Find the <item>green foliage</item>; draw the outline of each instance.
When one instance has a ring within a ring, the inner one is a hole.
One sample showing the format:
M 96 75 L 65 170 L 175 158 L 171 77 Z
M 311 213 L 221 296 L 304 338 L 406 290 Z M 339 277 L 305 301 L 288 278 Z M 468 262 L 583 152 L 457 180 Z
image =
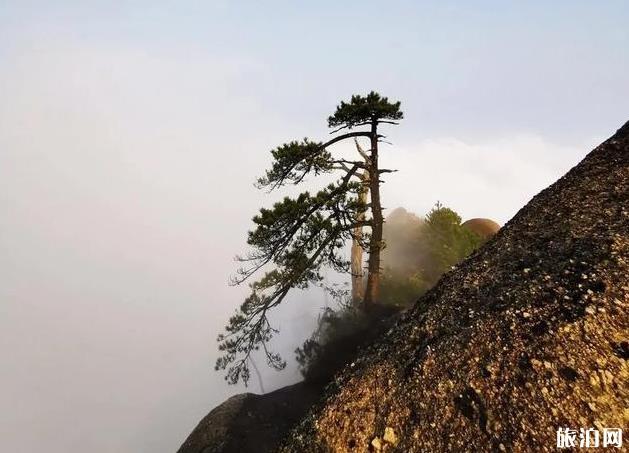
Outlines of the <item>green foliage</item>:
M 315 175 L 330 172 L 334 164 L 331 154 L 323 147 L 323 143 L 309 141 L 308 138 L 304 138 L 303 142 L 292 141 L 292 142 L 282 145 L 271 151 L 274 160 L 271 169 L 266 172 L 265 176 L 258 179 L 258 186 L 276 188 L 288 182 L 295 184 L 299 184 L 305 176 L 311 173 Z
M 420 296 L 434 285 L 441 275 L 480 246 L 485 240 L 461 225 L 461 218 L 456 212 L 437 203 L 423 221 L 405 211 L 389 223 L 385 223 L 390 250 L 387 256 L 396 266 L 386 266 L 382 275 L 380 291 L 381 297 L 379 310 L 368 314 L 345 303 L 340 310 L 326 309 L 320 317 L 317 329 L 301 347 L 295 350 L 297 362 L 306 381 L 321 384 L 329 382 L 333 376 L 354 358 L 360 349 L 381 334 L 390 316 L 414 303 Z
M 370 130 L 352 132 L 337 136 L 325 143 L 305 139 L 284 144 L 272 150 L 273 163 L 265 175 L 257 180 L 258 187 L 273 190 L 291 184 L 300 184 L 308 175 L 333 174 L 338 176 L 335 182 L 313 194 L 304 192 L 294 198 L 287 197 L 273 205 L 271 209 L 262 208 L 253 219 L 255 229 L 249 232 L 247 242 L 253 251 L 246 256 L 237 258 L 243 265 L 231 283 L 242 284 L 259 271 L 266 271 L 258 280 L 250 284 L 251 293 L 229 321 L 224 333 L 218 336 L 219 349 L 223 354 L 216 362 L 216 370 L 227 370 L 226 379 L 232 384 L 242 379 L 246 384 L 250 376 L 248 366 L 249 357 L 255 350 L 263 350 L 270 367 L 284 369 L 285 363 L 278 355 L 267 349 L 267 344 L 276 332 L 268 320 L 268 311 L 283 301 L 291 289 L 322 284 L 321 270 L 325 267 L 341 272 L 350 272 L 350 262 L 340 253 L 346 242 L 353 237 L 355 228 L 372 227 L 372 220 L 366 218 L 367 204 L 357 195 L 363 190 L 361 173 L 369 173 L 370 177 L 380 178 L 382 173 L 391 171 L 378 169 L 377 159 L 365 157 L 363 152 L 357 161 L 334 157 L 328 147 L 342 140 L 368 137 L 373 145 L 381 139 L 376 130 L 377 123 L 402 118 L 399 102 L 392 104 L 376 93 L 372 92 L 365 97 L 354 95 L 349 103 L 341 102 L 329 122 L 330 126 L 341 125 L 350 128 L 364 124 L 369 119 Z M 380 250 L 370 244 L 364 245 L 372 250 Z M 363 234 L 363 238 L 370 238 L 370 234 Z
M 385 223 L 387 245 L 384 271 L 381 278 L 381 295 L 383 303 L 407 306 L 414 303 L 418 297 L 433 286 L 443 274 L 483 244 L 484 238 L 462 226 L 460 216 L 453 210 L 442 206 L 438 203 L 427 215 L 424 221 L 408 221 L 413 217 L 407 216 L 407 221 Z
M 366 96 L 353 95 L 349 103 L 342 102 L 337 108 L 336 113 L 328 118 L 328 123 L 329 127 L 346 127 L 350 129 L 357 126 L 367 125 L 374 121 L 384 122 L 387 120 L 399 120 L 403 118 L 403 112 L 400 111 L 400 102 L 390 103 L 386 97 L 381 97 L 379 94 L 372 91 Z
M 395 272 L 390 268 L 386 267 L 381 277 L 381 296 L 382 302 L 388 305 L 401 306 L 407 306 L 417 300 L 417 298 L 427 290 L 430 286 L 419 271 L 407 275 L 399 272 Z
M 460 217 L 456 212 L 437 203 L 435 207 L 426 216 L 423 241 L 426 245 L 430 263 L 425 269 L 425 274 L 428 281 L 434 284 L 444 272 L 448 270 L 483 244 L 484 238 L 462 226 Z
M 339 310 L 326 309 L 319 318 L 317 330 L 295 353 L 302 373 L 306 381 L 322 384 L 329 382 L 331 378 L 355 357 L 359 349 L 378 337 L 390 316 L 416 302 L 420 296 L 436 283 L 440 276 L 480 246 L 484 241 L 481 237 L 462 226 L 460 217 L 456 212 L 437 204 L 427 215 L 424 221 L 404 210 L 384 225 L 387 230 L 387 258 L 393 266 L 386 266 L 381 277 L 381 304 L 378 311 L 366 313 L 347 304 L 342 304 Z
M 296 349 L 296 358 L 305 381 L 319 385 L 327 384 L 332 378 L 337 373 L 355 357 L 360 349 L 374 340 L 383 333 L 387 320 L 399 310 L 398 308 L 382 306 L 377 310 L 367 313 L 348 304 L 344 304 L 337 311 L 327 307 L 319 318 L 317 330 L 313 334 L 301 347 Z
M 349 263 L 340 252 L 346 240 L 350 239 L 354 216 L 363 209 L 356 197 L 351 195 L 357 190 L 357 185 L 345 180 L 327 187 L 313 196 L 306 192 L 301 194 L 295 199 L 287 198 L 275 204 L 272 209 L 261 209 L 259 214 L 252 219 L 257 228 L 249 233 L 248 242 L 257 251 L 240 261 L 254 264 L 239 270 L 235 283 L 241 283 L 269 262 L 276 266 L 250 285 L 252 292 L 229 322 L 224 335 L 219 336 L 219 350 L 225 353 L 216 363 L 216 369 L 225 369 L 229 367 L 226 378 L 233 383 L 241 379 L 246 382 L 249 378 L 247 360 L 251 352 L 262 348 L 267 358 L 268 365 L 277 369 L 283 369 L 285 364 L 278 355 L 268 350 L 266 345 L 276 331 L 271 327 L 267 315 L 268 310 L 281 303 L 291 288 L 305 289 L 311 284 L 319 284 L 322 280 L 320 270 L 324 265 L 341 272 L 348 272 Z
M 319 317 L 317 329 L 309 339 L 305 341 L 303 345 L 295 350 L 297 360 L 304 379 L 310 382 L 322 382 L 327 380 L 337 369 L 343 365 L 337 346 L 341 345 L 352 350 L 356 349 L 351 339 L 362 332 L 366 324 L 366 318 L 363 312 L 351 307 L 345 307 L 337 311 L 327 307 Z

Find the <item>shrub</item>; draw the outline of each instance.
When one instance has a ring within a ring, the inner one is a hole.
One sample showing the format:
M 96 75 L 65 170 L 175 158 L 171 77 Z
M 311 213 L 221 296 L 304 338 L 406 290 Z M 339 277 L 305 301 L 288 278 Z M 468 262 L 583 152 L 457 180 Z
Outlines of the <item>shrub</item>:
M 338 311 L 327 307 L 319 317 L 317 330 L 313 334 L 301 347 L 296 349 L 296 358 L 305 381 L 311 383 L 323 385 L 329 382 L 333 377 L 339 371 L 357 355 L 358 351 L 379 336 L 383 331 L 388 319 L 399 311 L 400 308 L 380 306 L 374 311 L 368 313 L 344 303 Z

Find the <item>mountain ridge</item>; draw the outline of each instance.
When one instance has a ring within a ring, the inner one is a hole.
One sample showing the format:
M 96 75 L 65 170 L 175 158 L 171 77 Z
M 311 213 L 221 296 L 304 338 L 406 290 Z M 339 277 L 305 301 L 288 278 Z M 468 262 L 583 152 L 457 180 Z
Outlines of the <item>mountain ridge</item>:
M 205 417 L 182 446 L 178 453 L 205 453 L 239 451 L 273 451 L 283 437 L 280 452 L 449 451 L 555 451 L 557 429 L 629 427 L 629 317 L 629 121 L 561 178 L 535 196 L 488 242 L 446 275 L 409 310 L 396 319 L 384 336 L 347 365 L 320 397 L 320 389 L 297 384 L 265 395 L 246 394 L 232 397 Z M 293 431 L 287 431 L 300 419 Z

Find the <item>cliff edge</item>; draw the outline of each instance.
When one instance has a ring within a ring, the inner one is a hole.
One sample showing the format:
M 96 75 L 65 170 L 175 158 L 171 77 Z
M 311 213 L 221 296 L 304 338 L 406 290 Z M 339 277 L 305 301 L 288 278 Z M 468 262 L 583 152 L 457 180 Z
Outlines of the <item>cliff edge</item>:
M 266 452 L 273 451 L 288 432 L 304 415 L 321 394 L 321 389 L 302 382 L 262 395 L 248 393 L 232 396 L 205 416 L 181 446 L 177 453 L 217 453 L 240 452 Z
M 328 388 L 326 398 L 295 428 L 282 447 L 282 452 L 365 451 L 433 452 L 556 451 L 558 428 L 625 428 L 629 428 L 629 220 L 629 122 L 557 182 L 536 196 L 484 246 L 447 275 L 389 330 L 383 338 L 352 362 Z

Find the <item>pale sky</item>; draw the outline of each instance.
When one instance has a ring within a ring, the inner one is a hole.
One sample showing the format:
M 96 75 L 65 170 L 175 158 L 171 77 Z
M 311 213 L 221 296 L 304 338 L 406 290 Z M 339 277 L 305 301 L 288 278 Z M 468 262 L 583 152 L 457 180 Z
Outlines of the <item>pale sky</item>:
M 629 119 L 629 4 L 625 1 L 488 2 L 189 2 L 43 2 L 0 0 L 0 357 L 0 450 L 14 453 L 51 452 L 153 453 L 174 452 L 204 414 L 241 387 L 228 387 L 213 369 L 218 334 L 247 291 L 227 286 L 228 277 L 237 269 L 232 256 L 245 251 L 246 233 L 258 208 L 276 199 L 254 189 L 253 182 L 270 165 L 270 148 L 304 136 L 322 140 L 327 136 L 326 119 L 339 101 L 372 89 L 401 102 L 406 116 L 401 125 L 385 130 L 393 144 L 382 149 L 383 165 L 401 170 L 387 178 L 382 199 L 387 208 L 402 206 L 423 215 L 438 199 L 467 218 L 483 216 L 505 223 L 535 194 L 550 184 Z M 320 293 L 296 294 L 275 317 L 282 330 L 277 342 L 287 359 L 311 329 L 325 300 Z M 267 391 L 299 379 L 293 366 L 282 374 L 264 370 Z

